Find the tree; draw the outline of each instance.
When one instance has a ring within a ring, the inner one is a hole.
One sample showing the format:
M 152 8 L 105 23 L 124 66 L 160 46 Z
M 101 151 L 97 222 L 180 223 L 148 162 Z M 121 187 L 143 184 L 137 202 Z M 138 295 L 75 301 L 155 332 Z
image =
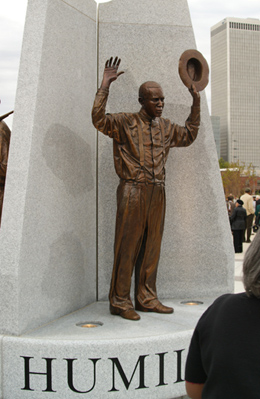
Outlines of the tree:
M 238 161 L 239 162 L 234 162 L 230 163 L 225 161 L 223 163 L 220 158 L 219 163 L 219 164 L 227 166 L 225 167 L 227 168 L 221 168 L 226 170 L 221 171 L 221 174 L 224 192 L 226 197 L 230 194 L 231 194 L 235 197 L 240 197 L 242 191 L 242 187 L 243 185 L 241 180 L 241 176 L 243 173 L 245 169 L 245 164 Z
M 222 158 L 220 158 L 219 161 L 219 165 L 220 169 L 224 169 L 229 168 L 229 162 L 226 161 Z
M 246 187 L 250 187 L 252 194 L 256 194 L 257 180 L 259 178 L 256 174 L 255 166 L 251 163 L 246 166 L 245 163 L 235 162 L 230 163 L 220 158 L 219 163 L 221 171 L 221 174 L 224 192 L 226 197 L 231 194 L 235 197 L 240 197 L 244 192 Z
M 257 177 L 255 169 L 255 167 L 251 162 L 247 167 L 244 172 L 244 174 L 247 178 L 246 185 L 247 186 L 251 188 L 252 194 L 255 194 L 255 190 L 257 185 Z

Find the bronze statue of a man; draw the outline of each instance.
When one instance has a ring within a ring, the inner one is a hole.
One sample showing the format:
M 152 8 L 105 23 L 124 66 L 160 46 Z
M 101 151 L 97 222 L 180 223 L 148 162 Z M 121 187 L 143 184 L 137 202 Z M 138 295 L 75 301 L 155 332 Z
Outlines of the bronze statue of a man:
M 9 128 L 5 122 L 2 120 L 8 115 L 13 112 L 13 111 L 9 113 L 0 117 L 0 226 L 1 224 L 2 208 L 3 204 L 4 192 L 6 175 L 8 158 L 10 140 L 11 132 Z
M 114 251 L 114 263 L 109 297 L 111 314 L 118 315 L 126 319 L 139 320 L 141 316 L 134 310 L 147 312 L 168 313 L 173 313 L 173 308 L 165 306 L 158 300 L 156 289 L 156 278 L 165 219 L 165 164 L 171 147 L 185 147 L 190 145 L 197 137 L 200 121 L 200 97 L 194 85 L 189 89 L 194 101 L 184 128 L 161 117 L 164 105 L 164 96 L 161 86 L 157 83 L 150 81 L 142 84 L 139 90 L 139 101 L 142 109 L 137 113 L 106 114 L 105 110 L 108 97 L 110 84 L 118 78 L 123 72 L 117 72 L 121 59 L 111 57 L 105 64 L 103 79 L 101 86 L 96 95 L 92 112 L 93 125 L 100 131 L 113 139 L 115 169 L 120 181 L 117 191 L 117 209 Z M 135 268 L 135 309 L 130 297 L 131 276 Z

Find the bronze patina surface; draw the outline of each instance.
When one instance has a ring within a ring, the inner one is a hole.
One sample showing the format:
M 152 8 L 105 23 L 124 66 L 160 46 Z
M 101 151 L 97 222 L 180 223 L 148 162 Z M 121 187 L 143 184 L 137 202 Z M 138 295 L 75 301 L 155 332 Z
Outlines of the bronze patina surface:
M 185 51 L 181 56 L 179 62 L 179 74 L 181 79 L 185 86 L 189 88 L 193 85 L 195 86 L 197 91 L 201 91 L 207 86 L 209 79 L 209 68 L 206 60 L 200 52 L 194 49 L 190 49 Z
M 158 83 L 151 81 L 143 83 L 139 89 L 139 101 L 141 108 L 139 112 L 133 113 L 106 114 L 105 110 L 108 97 L 110 84 L 118 78 L 123 72 L 117 72 L 121 59 L 111 57 L 105 64 L 103 79 L 101 86 L 96 95 L 92 112 L 92 120 L 94 125 L 99 131 L 113 139 L 114 157 L 115 170 L 120 180 L 117 191 L 117 210 L 114 249 L 114 263 L 109 296 L 111 313 L 132 320 L 139 320 L 140 316 L 136 311 L 164 313 L 172 313 L 173 309 L 162 304 L 158 299 L 156 289 L 156 280 L 165 216 L 165 165 L 171 147 L 186 147 L 193 143 L 197 136 L 200 122 L 200 96 L 194 84 L 189 88 L 193 101 L 190 114 L 186 121 L 185 126 L 181 126 L 161 117 L 164 106 L 164 96 L 162 88 Z M 131 277 L 135 269 L 135 308 L 130 297 Z
M 10 112 L 4 115 L 0 116 L 0 223 L 1 225 L 2 208 L 3 204 L 4 192 L 5 183 L 7 167 L 9 149 L 11 132 L 9 128 L 5 122 L 2 120 L 14 112 L 13 111 Z

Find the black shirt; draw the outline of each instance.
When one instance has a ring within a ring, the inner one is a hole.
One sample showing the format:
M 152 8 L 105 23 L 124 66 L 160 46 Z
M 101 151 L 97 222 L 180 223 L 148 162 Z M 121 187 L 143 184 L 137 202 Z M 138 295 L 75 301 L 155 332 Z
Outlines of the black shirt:
M 254 297 L 249 297 L 244 293 L 240 294 L 227 294 L 220 297 L 210 306 L 200 319 L 195 329 L 191 342 L 186 364 L 186 368 L 185 377 L 186 381 L 194 383 L 205 383 L 201 399 L 260 399 L 260 300 Z

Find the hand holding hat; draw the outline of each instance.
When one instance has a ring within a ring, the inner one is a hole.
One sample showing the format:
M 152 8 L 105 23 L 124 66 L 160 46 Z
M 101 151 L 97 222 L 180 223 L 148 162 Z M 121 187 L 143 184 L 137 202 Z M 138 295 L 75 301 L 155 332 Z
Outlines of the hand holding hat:
M 191 49 L 185 51 L 181 56 L 179 60 L 179 74 L 182 81 L 187 88 L 192 88 L 192 84 L 195 87 L 197 92 L 201 91 L 207 86 L 209 79 L 209 68 L 206 60 L 200 52 L 196 50 Z

